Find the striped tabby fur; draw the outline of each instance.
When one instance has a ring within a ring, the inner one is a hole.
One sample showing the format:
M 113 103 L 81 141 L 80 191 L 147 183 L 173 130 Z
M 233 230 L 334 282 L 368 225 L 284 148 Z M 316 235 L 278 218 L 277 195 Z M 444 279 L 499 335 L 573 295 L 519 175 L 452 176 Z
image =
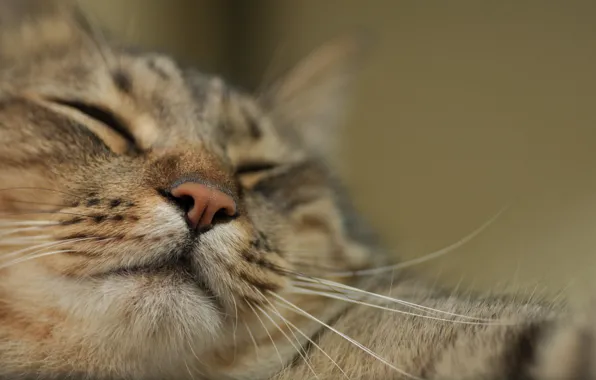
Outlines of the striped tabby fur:
M 448 290 L 432 289 L 403 270 L 372 270 L 373 275 L 361 271 L 390 265 L 390 260 L 328 166 L 346 88 L 360 56 L 357 40 L 342 38 L 322 47 L 258 97 L 234 88 L 221 80 L 180 66 L 168 56 L 132 50 L 107 41 L 65 0 L 0 0 L 0 379 L 344 379 L 596 379 L 593 319 L 579 319 L 562 304 L 484 295 L 459 295 Z M 180 180 L 206 183 L 232 195 L 238 204 L 237 217 L 219 220 L 210 230 L 199 233 L 189 230 L 182 210 L 167 194 Z

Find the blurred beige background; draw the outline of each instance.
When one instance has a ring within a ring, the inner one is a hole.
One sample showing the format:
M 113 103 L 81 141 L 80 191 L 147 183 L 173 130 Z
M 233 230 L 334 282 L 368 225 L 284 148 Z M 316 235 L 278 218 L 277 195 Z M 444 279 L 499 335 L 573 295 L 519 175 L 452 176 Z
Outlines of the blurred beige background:
M 95 18 L 124 39 L 171 53 L 208 71 L 222 73 L 249 88 L 256 86 L 272 67 L 285 67 L 328 38 L 355 27 L 366 27 L 377 35 L 378 44 L 359 80 L 343 138 L 343 172 L 361 208 L 402 259 L 417 257 L 449 245 L 471 232 L 507 203 L 513 206 L 489 229 L 467 245 L 418 268 L 439 281 L 483 288 L 501 285 L 532 290 L 534 285 L 553 290 L 596 278 L 596 176 L 592 170 L 596 157 L 596 2 L 480 1 L 420 2 L 396 0 L 305 0 L 301 1 L 279 0 L 81 0 Z

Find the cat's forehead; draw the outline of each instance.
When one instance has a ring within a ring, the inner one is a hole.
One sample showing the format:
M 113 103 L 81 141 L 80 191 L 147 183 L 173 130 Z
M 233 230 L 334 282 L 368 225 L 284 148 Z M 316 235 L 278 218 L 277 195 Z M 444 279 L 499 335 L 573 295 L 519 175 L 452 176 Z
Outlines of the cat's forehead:
M 189 142 L 194 146 L 208 144 L 216 147 L 220 154 L 238 162 L 295 161 L 310 155 L 330 156 L 334 154 L 336 125 L 344 103 L 344 92 L 360 49 L 358 42 L 350 38 L 338 39 L 314 52 L 300 64 L 262 91 L 257 99 L 230 87 L 219 78 L 183 69 L 167 55 L 125 50 L 81 20 L 77 13 L 62 0 L 25 0 L 27 7 L 15 6 L 19 0 L 0 1 L 0 11 L 6 8 L 10 11 L 0 13 L 0 71 L 0 97 L 7 87 L 8 92 L 43 97 L 48 103 L 57 100 L 59 105 L 91 105 L 94 109 L 108 110 L 120 119 L 125 130 L 133 135 L 142 151 L 157 147 L 170 147 Z M 119 136 L 117 154 L 130 144 L 131 136 Z M 102 139 L 113 132 L 101 131 Z
M 139 134 L 141 145 L 151 146 L 159 142 L 168 142 L 168 137 L 183 140 L 200 138 L 214 143 L 223 138 L 229 139 L 238 136 L 263 134 L 261 126 L 265 116 L 255 98 L 227 84 L 220 77 L 184 67 L 166 54 L 147 51 L 134 50 L 106 45 L 96 45 L 91 42 L 72 50 L 44 56 L 39 60 L 8 68 L 0 68 L 0 76 L 5 78 L 3 86 L 18 92 L 32 93 L 40 96 L 79 101 L 110 109 L 129 124 L 135 134 Z
M 118 58 L 109 71 L 110 81 L 114 84 L 121 96 L 128 97 L 142 109 L 148 110 L 154 118 L 165 124 L 163 127 L 176 129 L 176 125 L 188 133 L 188 138 L 197 133 L 220 142 L 248 141 L 261 140 L 276 133 L 266 111 L 262 107 L 254 96 L 231 85 L 218 76 L 204 73 L 192 68 L 185 68 L 168 55 L 150 52 L 134 52 L 125 51 L 119 52 Z
M 127 125 L 138 138 L 141 147 L 151 147 L 158 143 L 168 144 L 200 138 L 211 143 L 233 140 L 238 136 L 255 136 L 265 134 L 259 123 L 266 118 L 254 98 L 231 88 L 218 77 L 188 70 L 182 67 L 168 55 L 127 48 L 109 39 L 86 21 L 80 13 L 65 1 L 26 1 L 22 2 L 12 1 L 0 5 L 0 91 L 28 95 L 69 102 L 83 103 L 112 112 Z

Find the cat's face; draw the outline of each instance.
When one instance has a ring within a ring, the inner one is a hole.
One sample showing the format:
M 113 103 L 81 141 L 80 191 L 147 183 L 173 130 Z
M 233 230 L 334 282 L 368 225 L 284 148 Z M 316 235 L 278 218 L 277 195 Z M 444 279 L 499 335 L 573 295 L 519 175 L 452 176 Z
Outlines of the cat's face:
M 370 261 L 339 203 L 336 186 L 319 157 L 325 155 L 328 124 L 333 124 L 346 64 L 353 48 L 347 41 L 322 50 L 259 99 L 231 88 L 219 79 L 181 68 L 172 59 L 158 54 L 138 53 L 113 47 L 80 25 L 62 2 L 27 0 L 0 2 L 0 374 L 38 370 L 44 373 L 78 372 L 99 375 L 172 373 L 172 368 L 196 368 L 217 373 L 217 366 L 231 366 L 229 350 L 239 350 L 230 330 L 258 323 L 251 305 L 267 305 L 270 292 L 282 294 L 291 281 L 289 273 L 362 268 Z M 247 343 L 246 334 L 234 331 L 234 338 Z M 176 193 L 183 186 L 191 190 Z

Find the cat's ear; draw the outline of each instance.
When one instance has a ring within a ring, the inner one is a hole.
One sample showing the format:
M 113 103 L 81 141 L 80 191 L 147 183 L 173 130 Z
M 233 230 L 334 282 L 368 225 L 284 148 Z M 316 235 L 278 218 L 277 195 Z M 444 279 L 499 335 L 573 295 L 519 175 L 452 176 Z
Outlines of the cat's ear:
M 0 62 L 15 61 L 32 58 L 40 55 L 44 52 L 49 52 L 76 46 L 82 42 L 84 33 L 81 22 L 82 18 L 75 0 L 0 0 Z
M 350 91 L 357 72 L 371 45 L 371 37 L 368 33 L 360 32 L 343 35 L 325 44 L 310 54 L 265 92 L 265 103 L 274 121 L 282 128 L 290 128 L 295 135 L 302 139 L 307 146 L 326 156 L 333 156 L 339 139 L 338 130 L 346 114 Z

